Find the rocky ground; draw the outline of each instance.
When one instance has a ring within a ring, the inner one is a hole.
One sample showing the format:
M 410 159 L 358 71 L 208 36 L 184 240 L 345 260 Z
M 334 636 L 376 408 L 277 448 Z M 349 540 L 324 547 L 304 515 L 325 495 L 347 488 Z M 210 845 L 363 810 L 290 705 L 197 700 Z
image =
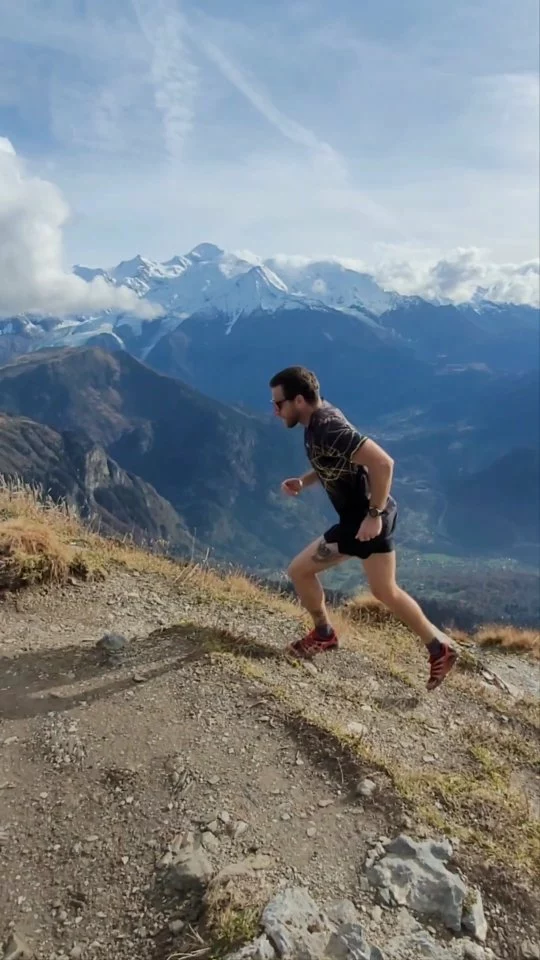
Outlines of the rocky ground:
M 425 692 L 426 663 L 408 633 L 392 623 L 345 624 L 343 650 L 315 664 L 297 664 L 282 656 L 283 645 L 302 630 L 301 616 L 292 605 L 234 578 L 219 585 L 196 571 L 175 578 L 119 569 L 102 582 L 23 592 L 0 603 L 0 938 L 4 936 L 4 960 L 174 960 L 217 957 L 377 960 L 463 960 L 538 958 L 540 748 L 533 662 L 506 658 L 501 670 L 472 660 L 435 695 Z

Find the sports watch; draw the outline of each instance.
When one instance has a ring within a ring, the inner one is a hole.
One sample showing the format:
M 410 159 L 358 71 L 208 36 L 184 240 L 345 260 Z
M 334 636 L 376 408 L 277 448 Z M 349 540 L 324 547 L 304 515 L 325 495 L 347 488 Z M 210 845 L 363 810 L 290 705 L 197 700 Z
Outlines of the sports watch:
M 384 514 L 384 510 L 383 509 L 379 509 L 375 507 L 370 507 L 368 511 L 369 516 L 375 518 L 382 516 Z

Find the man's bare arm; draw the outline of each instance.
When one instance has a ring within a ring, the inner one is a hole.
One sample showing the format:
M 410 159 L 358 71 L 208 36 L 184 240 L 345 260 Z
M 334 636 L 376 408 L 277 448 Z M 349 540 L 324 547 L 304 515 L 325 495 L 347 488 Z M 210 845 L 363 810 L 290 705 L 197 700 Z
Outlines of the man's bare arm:
M 305 474 L 300 478 L 302 482 L 302 488 L 306 488 L 311 486 L 320 481 L 316 471 L 312 470 Z
M 384 509 L 390 494 L 393 476 L 394 460 L 377 443 L 367 438 L 355 452 L 352 457 L 353 462 L 363 466 L 368 470 L 371 495 L 371 505 L 379 509 Z

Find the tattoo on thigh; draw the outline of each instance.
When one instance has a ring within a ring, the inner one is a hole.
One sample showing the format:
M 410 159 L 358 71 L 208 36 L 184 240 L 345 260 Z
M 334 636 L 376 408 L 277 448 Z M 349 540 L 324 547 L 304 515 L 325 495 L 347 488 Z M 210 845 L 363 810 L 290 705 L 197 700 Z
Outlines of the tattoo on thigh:
M 325 562 L 334 557 L 334 553 L 333 551 L 324 538 L 321 538 L 313 555 L 312 559 L 317 562 Z

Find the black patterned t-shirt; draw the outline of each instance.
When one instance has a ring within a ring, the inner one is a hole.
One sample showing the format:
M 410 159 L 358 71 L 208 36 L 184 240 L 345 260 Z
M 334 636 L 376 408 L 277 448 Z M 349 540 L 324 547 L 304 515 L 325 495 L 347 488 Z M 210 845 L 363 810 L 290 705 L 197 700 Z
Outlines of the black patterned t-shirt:
M 339 516 L 366 515 L 369 505 L 369 488 L 366 468 L 352 462 L 351 458 L 367 439 L 347 419 L 341 411 L 323 400 L 322 405 L 315 410 L 308 425 L 305 429 L 304 440 L 306 452 L 313 469 L 317 474 Z

